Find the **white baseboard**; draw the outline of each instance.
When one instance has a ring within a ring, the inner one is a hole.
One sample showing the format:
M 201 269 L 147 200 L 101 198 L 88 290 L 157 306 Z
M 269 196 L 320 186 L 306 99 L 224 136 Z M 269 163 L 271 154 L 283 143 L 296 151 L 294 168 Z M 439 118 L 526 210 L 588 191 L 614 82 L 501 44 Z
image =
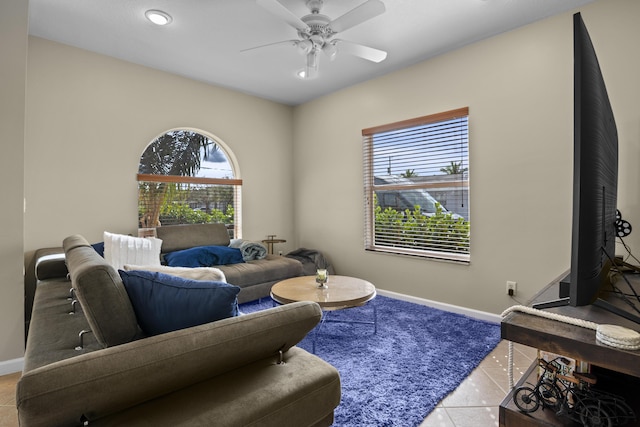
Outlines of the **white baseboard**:
M 24 364 L 24 358 L 15 359 L 4 361 L 0 361 L 0 376 L 22 371 Z
M 384 296 L 418 304 L 427 306 L 445 311 L 452 312 L 472 317 L 477 319 L 494 323 L 501 323 L 501 315 L 481 311 L 464 307 L 449 304 L 416 297 L 385 290 L 377 289 L 377 294 Z

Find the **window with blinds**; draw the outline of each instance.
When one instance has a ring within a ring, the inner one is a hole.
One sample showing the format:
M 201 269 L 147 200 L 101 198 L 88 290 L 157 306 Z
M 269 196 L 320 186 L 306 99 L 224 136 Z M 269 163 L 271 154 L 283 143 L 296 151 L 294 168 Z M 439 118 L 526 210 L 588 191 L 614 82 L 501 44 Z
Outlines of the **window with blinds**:
M 180 129 L 165 133 L 151 143 L 141 156 L 138 176 L 138 211 L 139 235 L 154 235 L 156 226 L 198 223 L 222 223 L 227 226 L 231 238 L 241 238 L 241 194 L 242 180 L 234 178 L 233 166 L 218 141 L 195 131 Z
M 463 262 L 470 262 L 469 158 L 468 107 L 362 130 L 365 215 L 365 249 L 369 250 Z

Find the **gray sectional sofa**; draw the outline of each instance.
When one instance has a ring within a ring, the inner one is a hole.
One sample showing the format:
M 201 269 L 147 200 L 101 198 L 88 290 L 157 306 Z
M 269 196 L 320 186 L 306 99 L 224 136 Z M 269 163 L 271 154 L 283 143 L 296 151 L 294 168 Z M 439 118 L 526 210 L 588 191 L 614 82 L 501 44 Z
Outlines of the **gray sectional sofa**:
M 215 266 L 226 275 L 226 281 L 240 287 L 238 303 L 269 297 L 272 285 L 281 280 L 302 275 L 314 275 L 317 268 L 327 268 L 330 274 L 334 274 L 333 267 L 320 251 L 300 248 L 284 256 L 267 254 L 265 258 L 252 260 L 242 263 Z M 223 224 L 191 224 L 157 227 L 157 235 L 162 241 L 162 254 L 198 246 L 213 245 L 228 246 L 231 242 L 228 231 Z M 61 277 L 67 274 L 66 263 L 59 261 L 65 257 L 63 247 L 41 248 L 36 251 L 27 269 L 25 281 L 25 331 L 29 330 L 34 297 L 37 280 Z M 33 272 L 39 273 L 34 276 Z
M 162 425 L 173 426 L 327 426 L 332 424 L 334 410 L 340 402 L 340 378 L 336 368 L 295 345 L 321 320 L 321 310 L 317 304 L 309 302 L 295 303 L 148 337 L 141 329 L 120 275 L 82 236 L 69 236 L 63 243 L 65 258 L 37 262 L 37 283 L 26 349 L 23 375 L 18 383 L 16 397 L 20 426 L 74 426 L 79 425 L 112 426 Z M 225 270 L 229 282 L 242 273 L 240 269 Z M 69 275 L 61 277 L 61 262 L 65 262 Z M 261 280 L 257 274 L 255 279 L 246 279 L 246 287 Z

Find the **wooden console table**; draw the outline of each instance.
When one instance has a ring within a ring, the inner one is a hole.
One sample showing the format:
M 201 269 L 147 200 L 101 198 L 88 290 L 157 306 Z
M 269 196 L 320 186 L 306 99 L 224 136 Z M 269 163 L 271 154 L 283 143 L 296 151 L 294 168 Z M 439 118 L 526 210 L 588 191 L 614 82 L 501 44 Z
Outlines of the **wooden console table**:
M 584 361 L 617 374 L 622 380 L 622 384 L 616 386 L 616 394 L 625 395 L 640 421 L 640 401 L 637 397 L 640 393 L 640 351 L 629 351 L 606 346 L 595 341 L 595 331 L 520 312 L 512 312 L 504 318 L 501 324 L 501 335 L 503 339 Z M 565 418 L 558 417 L 549 410 L 539 410 L 531 414 L 521 413 L 513 402 L 510 392 L 499 407 L 500 426 L 569 426 L 578 425 Z M 640 331 L 640 325 L 594 306 L 575 307 L 563 306 L 544 310 L 594 322 L 598 324 L 614 324 Z M 559 282 L 566 272 L 548 285 L 533 298 L 530 304 L 548 301 L 557 299 L 559 294 Z M 516 386 L 528 381 L 535 383 L 537 362 L 535 362 Z M 629 280 L 636 290 L 640 293 L 640 275 L 628 275 Z M 620 307 L 625 307 L 625 303 L 615 296 L 606 299 L 611 303 Z M 620 278 L 617 285 L 624 291 L 628 290 L 627 285 Z M 639 421 L 630 425 L 640 425 Z

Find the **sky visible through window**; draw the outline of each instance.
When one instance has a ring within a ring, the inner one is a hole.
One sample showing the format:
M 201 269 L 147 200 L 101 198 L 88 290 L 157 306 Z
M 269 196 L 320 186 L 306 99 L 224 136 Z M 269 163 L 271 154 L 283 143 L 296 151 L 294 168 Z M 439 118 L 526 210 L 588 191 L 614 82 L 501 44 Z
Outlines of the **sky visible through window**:
M 450 120 L 380 133 L 374 136 L 374 176 L 399 175 L 409 170 L 420 176 L 430 176 L 446 174 L 441 169 L 449 165 L 451 161 L 460 162 L 460 166 L 465 166 L 468 158 L 468 138 L 467 117 Z
M 234 174 L 233 170 L 227 158 L 222 149 L 218 148 L 207 160 L 204 160 L 204 149 L 201 149 L 201 166 L 195 176 L 199 177 L 216 178 L 233 178 Z

